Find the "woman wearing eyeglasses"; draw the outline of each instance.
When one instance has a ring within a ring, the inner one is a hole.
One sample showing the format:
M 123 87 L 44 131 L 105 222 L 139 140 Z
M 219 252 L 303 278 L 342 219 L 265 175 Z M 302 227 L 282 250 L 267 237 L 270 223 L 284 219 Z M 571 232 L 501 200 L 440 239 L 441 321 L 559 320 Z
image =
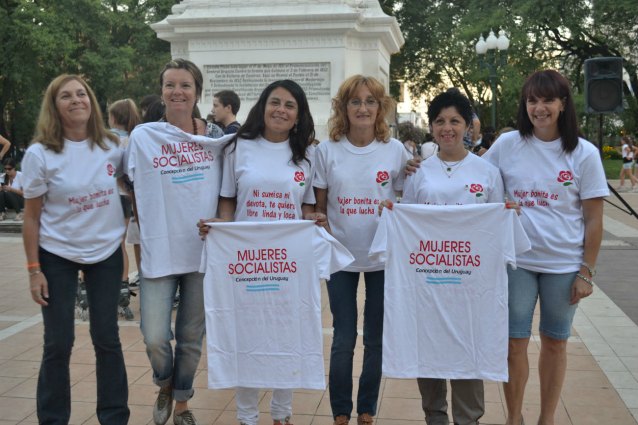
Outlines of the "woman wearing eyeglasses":
M 13 209 L 16 211 L 16 215 L 15 220 L 22 220 L 23 214 L 21 211 L 24 205 L 24 200 L 22 186 L 22 173 L 16 169 L 16 161 L 12 158 L 7 158 L 3 161 L 3 165 L 5 174 L 1 182 L 0 199 L 0 222 L 6 219 L 6 208 Z
M 395 199 L 403 184 L 403 169 L 410 156 L 401 142 L 392 138 L 384 117 L 394 104 L 380 82 L 371 77 L 355 75 L 343 82 L 332 102 L 332 115 L 329 122 L 329 141 L 320 144 L 317 150 L 315 179 L 316 211 L 327 214 L 329 230 L 355 257 L 355 262 L 345 269 L 332 275 L 328 283 L 328 293 L 333 320 L 334 334 L 330 358 L 329 385 L 331 406 L 335 425 L 348 425 L 353 408 L 352 393 L 352 375 L 354 348 L 357 336 L 357 290 L 360 274 L 364 274 L 366 293 L 363 328 L 364 357 L 357 399 L 357 424 L 371 424 L 376 413 L 381 376 L 384 279 L 384 264 L 368 260 L 368 251 L 378 224 L 377 209 L 382 199 Z

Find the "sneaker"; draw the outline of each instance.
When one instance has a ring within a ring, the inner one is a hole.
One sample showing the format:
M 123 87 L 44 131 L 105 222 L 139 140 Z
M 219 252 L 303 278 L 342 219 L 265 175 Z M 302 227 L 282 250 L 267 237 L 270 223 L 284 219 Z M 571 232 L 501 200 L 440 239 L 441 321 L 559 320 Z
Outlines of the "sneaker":
M 369 414 L 367 413 L 363 413 L 358 415 L 357 420 L 357 424 L 360 425 L 369 425 L 374 423 L 373 417 Z
M 156 425 L 164 425 L 168 420 L 171 414 L 173 406 L 172 387 L 167 387 L 165 388 L 161 388 L 158 394 L 157 398 L 153 407 L 153 420 Z
M 335 419 L 333 425 L 348 425 L 349 423 L 349 418 L 345 415 L 338 415 Z
M 627 187 L 623 186 L 618 186 L 616 189 L 617 192 L 627 192 L 629 189 Z
M 292 425 L 294 424 L 290 423 L 290 417 L 287 417 L 282 420 L 275 420 L 273 421 L 273 425 Z
M 191 410 L 186 410 L 178 414 L 176 411 L 174 415 L 173 414 L 173 419 L 174 425 L 196 425 L 198 424 Z
M 23 221 L 24 213 L 22 212 L 19 213 L 15 215 L 17 216 L 14 217 L 14 221 Z
M 139 273 L 137 273 L 134 278 L 130 280 L 129 287 L 138 287 L 139 285 Z

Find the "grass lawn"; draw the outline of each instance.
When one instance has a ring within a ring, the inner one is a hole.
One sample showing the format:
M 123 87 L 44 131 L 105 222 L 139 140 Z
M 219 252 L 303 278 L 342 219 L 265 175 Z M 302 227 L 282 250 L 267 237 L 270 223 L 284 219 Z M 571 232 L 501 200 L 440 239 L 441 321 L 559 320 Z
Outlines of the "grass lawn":
M 606 159 L 608 160 L 603 160 L 603 164 L 607 180 L 608 179 L 618 179 L 619 177 L 620 171 L 622 167 L 622 159 Z

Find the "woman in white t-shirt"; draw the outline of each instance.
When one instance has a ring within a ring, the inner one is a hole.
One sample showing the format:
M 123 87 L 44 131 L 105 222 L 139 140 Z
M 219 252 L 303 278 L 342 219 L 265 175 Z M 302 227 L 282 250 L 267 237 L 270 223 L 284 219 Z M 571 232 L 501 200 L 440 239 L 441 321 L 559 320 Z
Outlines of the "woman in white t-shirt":
M 131 132 L 125 158 L 125 171 L 132 183 L 142 251 L 141 259 L 140 302 L 141 329 L 153 372 L 153 381 L 160 389 L 153 407 L 153 420 L 156 425 L 164 425 L 173 413 L 173 420 L 176 425 L 197 423 L 193 413 L 188 407 L 188 402 L 194 395 L 193 381 L 200 361 L 205 324 L 203 297 L 203 273 L 199 273 L 199 262 L 203 246 L 194 224 L 203 217 L 215 215 L 220 184 L 221 158 L 211 139 L 224 136 L 221 129 L 196 117 L 196 106 L 203 92 L 203 77 L 200 70 L 193 62 L 183 59 L 176 59 L 167 63 L 160 74 L 161 98 L 165 106 L 165 113 L 161 121 L 139 125 Z M 174 299 L 179 289 L 180 299 L 175 318 L 174 333 L 171 324 Z
M 360 376 L 357 402 L 358 424 L 371 424 L 376 413 L 381 376 L 384 280 L 384 263 L 368 259 L 368 251 L 378 225 L 377 207 L 382 200 L 395 198 L 403 187 L 403 170 L 408 159 L 412 157 L 400 141 L 390 138 L 389 128 L 385 120 L 386 113 L 392 109 L 393 101 L 380 82 L 370 76 L 354 75 L 342 83 L 332 103 L 332 115 L 329 122 L 330 140 L 321 143 L 317 150 L 317 168 L 314 183 L 318 211 L 327 214 L 330 233 L 354 255 L 355 261 L 343 270 L 332 275 L 328 283 L 328 292 L 333 319 L 334 335 L 331 351 L 329 379 L 330 399 L 334 423 L 338 425 L 348 424 L 353 408 L 352 393 L 353 357 L 357 334 L 357 290 L 360 274 L 364 276 L 366 292 L 363 329 L 364 337 L 363 369 Z
M 623 163 L 619 178 L 620 180 L 620 184 L 617 191 L 625 191 L 625 176 L 627 175 L 630 181 L 631 185 L 631 190 L 635 192 L 638 179 L 634 176 L 632 168 L 635 162 L 635 148 L 632 142 L 631 136 L 623 136 L 622 141 L 622 157 Z
M 601 242 L 603 229 L 603 198 L 609 193 L 599 153 L 594 145 L 579 137 L 578 122 L 568 80 L 555 70 L 537 71 L 528 78 L 522 88 L 518 112 L 518 130 L 502 134 L 483 157 L 501 170 L 508 199 L 521 205 L 521 222 L 531 242 L 532 249 L 516 257 L 517 270 L 508 269 L 509 287 L 509 382 L 503 385 L 508 412 L 506 425 L 518 425 L 523 423 L 522 409 L 525 387 L 529 376 L 528 347 L 535 304 L 540 301 L 540 334 L 541 344 L 539 360 L 540 390 L 540 411 L 539 424 L 552 425 L 566 371 L 566 349 L 574 314 L 579 300 L 592 294 L 594 269 Z
M 211 219 L 207 221 L 265 221 L 289 219 L 310 219 L 325 224 L 325 215 L 315 213 L 315 201 L 312 185 L 314 170 L 314 147 L 310 145 L 314 138 L 314 124 L 304 90 L 295 82 L 290 80 L 278 80 L 266 87 L 249 113 L 244 123 L 225 149 L 222 186 L 219 203 L 219 219 Z M 259 388 L 238 387 L 236 391 L 237 417 L 241 425 L 257 425 L 259 418 L 258 402 Z M 292 390 L 274 388 L 271 402 L 271 414 L 274 425 L 288 424 L 292 413 Z M 209 231 L 200 221 L 200 233 L 204 234 Z
M 428 111 L 431 132 L 440 149 L 437 153 L 422 161 L 417 172 L 406 179 L 401 202 L 406 204 L 457 205 L 504 202 L 503 182 L 498 169 L 488 162 L 465 149 L 464 138 L 472 121 L 472 107 L 468 99 L 458 91 L 447 91 L 435 97 L 430 104 Z M 483 381 L 479 379 L 451 379 L 453 422 L 461 424 L 478 424 L 485 411 Z M 417 380 L 422 399 L 422 405 L 428 423 L 449 423 L 446 398 L 447 388 L 446 379 L 418 378 Z M 383 206 L 392 206 L 388 202 L 384 202 Z
M 99 106 L 92 91 L 80 76 L 64 74 L 51 81 L 45 93 L 33 142 L 27 150 L 22 163 L 25 204 L 23 235 L 32 299 L 41 306 L 44 328 L 44 349 L 37 387 L 37 411 L 39 423 L 69 423 L 71 400 L 69 363 L 74 339 L 74 314 L 79 272 L 83 270 L 89 305 L 90 333 L 96 355 L 97 409 L 98 421 L 103 424 L 127 424 L 129 419 L 127 378 L 117 324 L 122 258 L 120 245 L 125 229 L 115 176 L 121 171 L 123 152 L 118 147 L 119 139 L 104 128 Z
M 2 179 L 2 184 L 0 192 L 0 221 L 6 220 L 6 208 L 15 209 L 16 215 L 15 220 L 18 221 L 23 219 L 23 214 L 21 211 L 24 205 L 23 182 L 22 172 L 16 170 L 16 161 L 12 158 L 5 158 L 3 162 L 3 166 L 5 174 Z

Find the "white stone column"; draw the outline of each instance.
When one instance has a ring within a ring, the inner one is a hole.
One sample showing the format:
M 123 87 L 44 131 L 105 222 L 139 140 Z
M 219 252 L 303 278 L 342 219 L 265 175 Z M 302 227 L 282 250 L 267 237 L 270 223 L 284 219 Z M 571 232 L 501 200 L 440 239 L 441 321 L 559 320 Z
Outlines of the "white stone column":
M 377 0 L 184 0 L 172 8 L 172 13 L 162 21 L 151 25 L 159 37 L 171 43 L 171 56 L 190 59 L 201 68 L 204 75 L 204 95 L 199 106 L 204 116 L 212 107 L 212 93 L 224 89 L 232 89 L 240 95 L 242 104 L 238 118 L 242 121 L 265 86 L 274 80 L 288 78 L 297 81 L 307 93 L 316 127 L 317 136 L 321 141 L 327 137 L 326 125 L 330 114 L 330 102 L 342 81 L 349 76 L 358 73 L 376 77 L 389 89 L 389 67 L 391 54 L 398 52 L 404 41 L 395 18 L 384 14 Z

